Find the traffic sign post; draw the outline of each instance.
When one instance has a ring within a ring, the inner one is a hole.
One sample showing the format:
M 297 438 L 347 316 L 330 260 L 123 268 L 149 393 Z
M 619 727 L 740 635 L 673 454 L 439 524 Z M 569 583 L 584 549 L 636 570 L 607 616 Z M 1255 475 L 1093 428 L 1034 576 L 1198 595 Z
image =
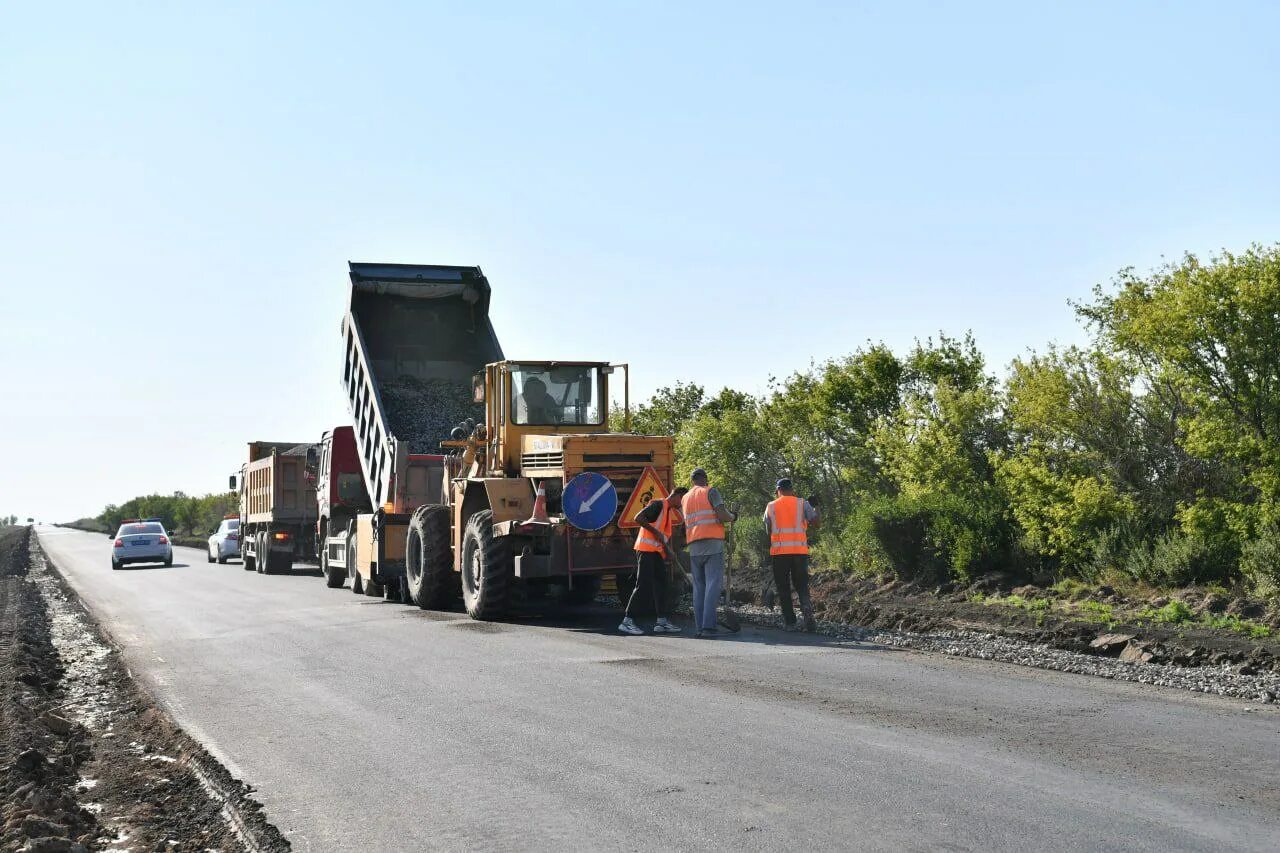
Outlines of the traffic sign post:
M 570 524 L 585 531 L 593 531 L 601 529 L 611 522 L 617 509 L 618 501 L 616 489 L 608 478 L 596 472 L 584 472 L 571 479 L 565 486 L 562 498 L 562 506 L 566 517 Z
M 623 510 L 618 523 L 619 527 L 632 529 L 640 527 L 635 517 L 652 501 L 666 498 L 668 491 L 655 470 L 650 466 L 646 466 L 643 471 Z

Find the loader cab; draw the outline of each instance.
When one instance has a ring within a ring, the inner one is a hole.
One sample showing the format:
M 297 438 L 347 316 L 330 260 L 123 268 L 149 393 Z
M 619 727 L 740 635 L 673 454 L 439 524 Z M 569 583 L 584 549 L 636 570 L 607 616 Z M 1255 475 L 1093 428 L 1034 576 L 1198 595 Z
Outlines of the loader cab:
M 518 469 L 521 444 L 525 436 L 599 433 L 607 431 L 608 409 L 608 378 L 613 368 L 606 362 L 568 362 L 504 361 L 487 365 L 482 377 L 478 375 L 474 383 L 477 400 L 482 397 L 486 408 L 486 421 L 492 428 L 487 438 L 487 458 L 493 462 L 488 466 L 493 473 L 501 471 L 510 476 Z

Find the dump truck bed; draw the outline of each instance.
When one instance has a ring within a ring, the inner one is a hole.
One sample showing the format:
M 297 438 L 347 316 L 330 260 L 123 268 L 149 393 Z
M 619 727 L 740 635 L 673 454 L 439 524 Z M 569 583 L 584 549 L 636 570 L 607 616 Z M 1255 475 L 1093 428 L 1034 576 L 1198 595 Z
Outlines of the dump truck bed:
M 307 451 L 314 445 L 305 443 L 296 444 L 255 442 L 250 445 L 251 461 L 246 464 L 243 473 L 243 497 L 242 518 L 248 523 L 304 524 L 314 522 L 318 514 L 314 486 L 306 480 Z M 273 447 L 275 452 L 262 453 L 263 449 Z
M 490 362 L 501 360 L 502 352 L 488 316 L 490 287 L 479 267 L 350 263 L 351 295 L 342 329 L 345 353 L 343 377 L 367 488 L 375 507 L 395 503 L 399 512 L 411 509 L 402 505 L 413 456 L 435 455 L 453 427 L 467 418 L 483 421 L 483 406 L 472 401 L 471 377 Z M 397 471 L 405 481 L 397 492 Z

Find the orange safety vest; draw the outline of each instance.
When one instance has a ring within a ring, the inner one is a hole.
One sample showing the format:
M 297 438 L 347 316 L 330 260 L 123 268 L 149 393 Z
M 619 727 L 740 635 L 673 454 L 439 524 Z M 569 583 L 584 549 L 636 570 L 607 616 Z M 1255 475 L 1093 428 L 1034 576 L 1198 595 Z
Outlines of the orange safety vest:
M 661 540 L 657 539 L 645 528 L 641 527 L 634 545 L 634 550 L 638 552 L 653 552 L 665 555 L 665 548 Z M 652 525 L 670 539 L 673 530 L 675 513 L 664 501 L 662 511 L 656 524 Z
M 725 539 L 725 527 L 719 520 L 709 498 L 709 487 L 694 486 L 682 499 L 682 511 L 685 523 L 686 541 L 690 543 L 705 539 Z
M 767 505 L 766 516 L 770 523 L 770 555 L 808 554 L 807 535 L 808 520 L 805 516 L 803 500 L 795 496 L 781 496 Z

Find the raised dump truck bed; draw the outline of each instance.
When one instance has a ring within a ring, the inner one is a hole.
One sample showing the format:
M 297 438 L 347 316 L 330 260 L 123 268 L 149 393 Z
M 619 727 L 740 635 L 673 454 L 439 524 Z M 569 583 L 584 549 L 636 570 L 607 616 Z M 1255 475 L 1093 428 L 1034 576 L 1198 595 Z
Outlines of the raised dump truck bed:
M 483 420 L 483 406 L 472 398 L 472 376 L 503 356 L 488 315 L 491 288 L 479 267 L 350 263 L 351 296 L 342 327 L 345 352 L 343 378 L 367 489 L 374 507 L 390 505 L 395 513 L 406 513 L 433 498 L 440 501 L 439 469 L 427 484 L 427 473 L 412 470 L 411 456 L 438 455 L 452 428 L 468 418 L 476 422 Z
M 387 583 L 398 593 L 405 570 L 405 545 L 409 519 L 416 508 L 446 501 L 446 457 L 440 447 L 457 425 L 470 419 L 468 431 L 484 418 L 484 406 L 473 397 L 472 380 L 489 363 L 503 356 L 488 315 L 491 288 L 479 267 L 349 263 L 350 299 L 342 325 L 344 356 L 342 380 L 353 422 L 357 453 L 373 513 L 356 517 L 353 530 L 343 532 L 331 527 L 325 542 L 325 561 L 332 583 L 341 580 L 337 572 L 345 568 L 355 589 L 377 595 Z

